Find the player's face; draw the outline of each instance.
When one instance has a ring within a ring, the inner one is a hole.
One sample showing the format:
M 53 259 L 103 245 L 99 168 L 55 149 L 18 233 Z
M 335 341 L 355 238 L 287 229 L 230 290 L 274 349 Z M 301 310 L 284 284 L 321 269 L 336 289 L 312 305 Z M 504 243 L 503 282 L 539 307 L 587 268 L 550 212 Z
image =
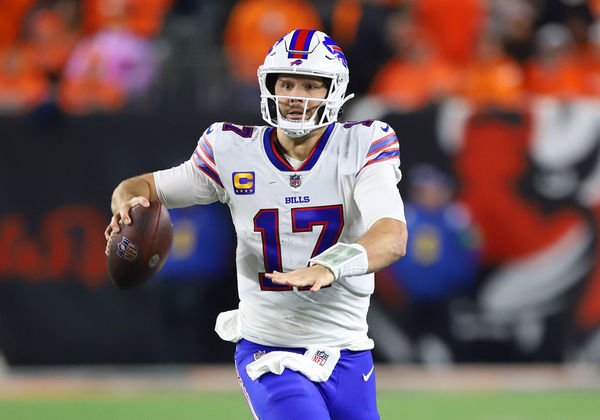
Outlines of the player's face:
M 325 98 L 328 91 L 327 87 L 323 79 L 317 77 L 286 75 L 279 75 L 275 85 L 275 95 L 288 96 L 318 98 Z M 280 98 L 278 100 L 280 113 L 285 118 L 291 120 L 302 120 L 306 100 L 296 99 Z M 310 119 L 322 101 L 309 99 L 304 120 Z

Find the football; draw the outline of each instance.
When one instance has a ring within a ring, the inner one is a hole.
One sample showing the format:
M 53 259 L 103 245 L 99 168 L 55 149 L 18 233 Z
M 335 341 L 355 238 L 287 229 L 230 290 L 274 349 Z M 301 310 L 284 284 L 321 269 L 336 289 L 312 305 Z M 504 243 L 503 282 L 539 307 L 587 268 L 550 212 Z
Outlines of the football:
M 117 234 L 113 231 L 107 243 L 106 252 L 107 267 L 110 278 L 119 289 L 129 289 L 145 282 L 157 273 L 163 266 L 171 249 L 173 238 L 173 225 L 168 211 L 160 201 L 152 201 L 149 207 L 138 205 L 133 207 L 130 211 L 131 225 L 120 224 L 120 230 Z

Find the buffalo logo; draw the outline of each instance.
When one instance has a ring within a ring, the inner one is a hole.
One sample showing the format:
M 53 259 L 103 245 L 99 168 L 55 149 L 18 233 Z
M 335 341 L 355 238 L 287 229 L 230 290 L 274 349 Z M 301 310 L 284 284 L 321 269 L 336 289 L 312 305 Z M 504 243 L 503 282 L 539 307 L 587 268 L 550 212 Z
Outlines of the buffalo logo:
M 317 350 L 315 354 L 312 359 L 312 361 L 316 363 L 320 366 L 324 366 L 328 358 L 328 353 L 324 352 L 326 351 Z
M 127 238 L 123 237 L 122 241 L 118 244 L 117 249 L 117 255 L 127 261 L 131 262 L 135 260 L 138 256 L 139 250 L 138 246 Z
M 302 64 L 302 60 L 300 59 L 296 59 L 298 60 L 295 60 L 291 62 L 290 63 L 291 66 L 295 65 L 299 65 Z
M 348 67 L 347 63 L 346 58 L 342 50 L 331 38 L 326 36 L 323 41 L 323 44 L 329 51 L 331 53 L 340 60 L 343 65 L 347 68 Z
M 301 184 L 301 179 L 300 175 L 294 174 L 295 175 L 290 175 L 290 185 L 295 188 L 298 188 Z
M 273 51 L 276 46 L 283 40 L 284 36 L 281 37 L 281 38 L 272 45 L 267 54 L 268 55 L 270 55 Z

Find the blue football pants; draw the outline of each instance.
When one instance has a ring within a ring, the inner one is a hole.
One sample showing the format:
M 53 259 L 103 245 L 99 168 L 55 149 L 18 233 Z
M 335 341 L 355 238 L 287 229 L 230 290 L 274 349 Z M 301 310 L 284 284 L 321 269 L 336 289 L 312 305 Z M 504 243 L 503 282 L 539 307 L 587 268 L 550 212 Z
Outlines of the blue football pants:
M 376 391 L 373 359 L 370 351 L 357 351 L 342 350 L 340 358 L 329 379 L 325 382 L 313 382 L 300 373 L 287 369 L 280 375 L 267 373 L 252 381 L 246 372 L 246 366 L 255 360 L 254 353 L 281 350 L 304 354 L 305 348 L 284 348 L 265 346 L 242 339 L 237 345 L 235 359 L 239 382 L 250 409 L 254 417 L 261 420 L 330 420 L 364 420 L 379 419 L 376 402 Z

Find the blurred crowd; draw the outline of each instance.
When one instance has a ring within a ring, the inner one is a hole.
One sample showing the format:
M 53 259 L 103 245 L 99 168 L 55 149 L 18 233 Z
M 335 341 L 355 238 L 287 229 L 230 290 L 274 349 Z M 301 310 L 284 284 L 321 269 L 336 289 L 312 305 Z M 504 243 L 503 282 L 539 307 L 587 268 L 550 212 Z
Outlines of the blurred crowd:
M 130 99 L 149 87 L 157 70 L 157 63 L 154 56 L 151 40 L 160 34 L 164 17 L 171 5 L 172 0 L 59 0 L 47 1 L 25 0 L 8 0 L 0 2 L 0 111 L 4 114 L 21 114 L 46 104 L 53 104 L 69 114 L 86 114 L 98 111 L 117 111 Z
M 284 33 L 295 28 L 314 28 L 326 31 L 341 45 L 350 63 L 352 92 L 376 97 L 387 106 L 407 110 L 418 109 L 445 96 L 463 96 L 475 105 L 512 108 L 525 106 L 532 95 L 552 95 L 561 98 L 596 96 L 600 91 L 600 0 L 333 0 L 326 2 L 311 0 L 243 0 L 237 1 L 193 0 L 0 0 L 0 113 L 7 115 L 23 114 L 46 104 L 52 104 L 67 113 L 80 115 L 98 112 L 115 112 L 150 90 L 155 85 L 165 58 L 157 53 L 155 41 L 163 36 L 164 22 L 171 19 L 177 27 L 177 19 L 183 17 L 193 22 L 195 16 L 213 13 L 224 16 L 223 21 L 215 23 L 215 39 L 195 40 L 198 44 L 211 41 L 223 55 L 223 69 L 235 86 L 252 94 L 257 92 L 256 71 L 270 45 Z

